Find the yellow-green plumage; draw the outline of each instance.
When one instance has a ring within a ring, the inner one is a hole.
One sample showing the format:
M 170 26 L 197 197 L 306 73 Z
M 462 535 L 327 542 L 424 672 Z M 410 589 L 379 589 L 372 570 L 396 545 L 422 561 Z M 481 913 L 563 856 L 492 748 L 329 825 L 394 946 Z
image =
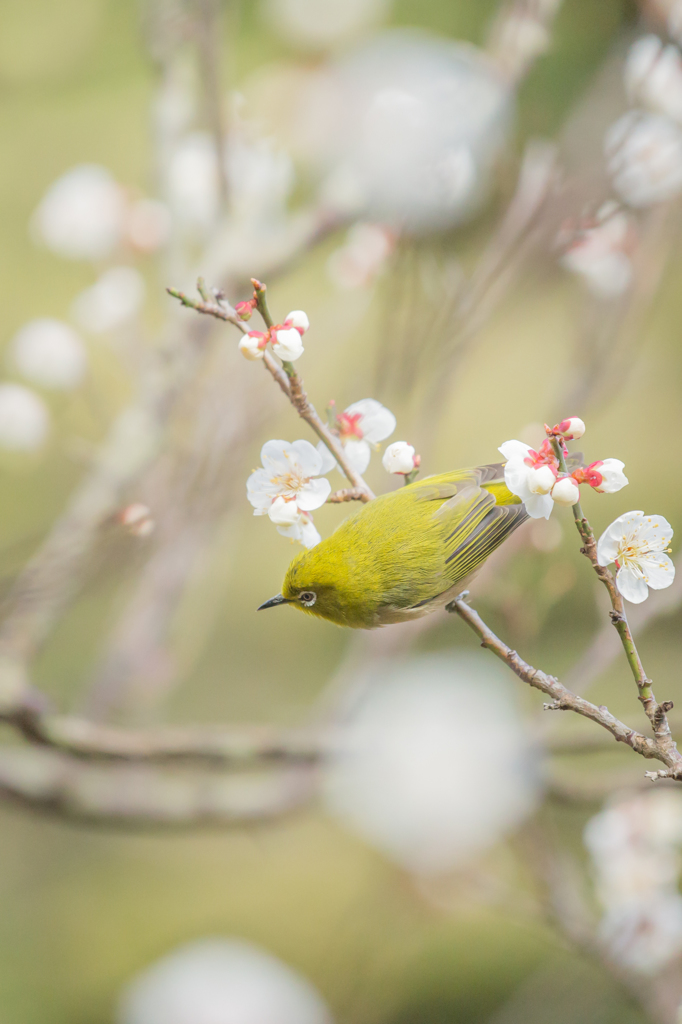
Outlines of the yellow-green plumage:
M 450 601 L 487 557 L 528 517 L 524 507 L 504 484 L 501 465 L 461 470 L 430 477 L 374 499 L 349 516 L 328 539 L 298 556 L 291 562 L 282 587 L 282 598 L 309 613 L 352 628 L 371 628 L 420 616 Z

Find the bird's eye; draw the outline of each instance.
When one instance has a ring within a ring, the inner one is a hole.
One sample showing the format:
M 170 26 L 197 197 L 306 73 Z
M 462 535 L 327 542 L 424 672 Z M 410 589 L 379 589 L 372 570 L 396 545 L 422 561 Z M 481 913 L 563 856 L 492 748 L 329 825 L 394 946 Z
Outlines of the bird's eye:
M 309 591 L 304 591 L 299 594 L 299 601 L 306 607 L 310 607 L 315 604 L 317 596 L 315 592 Z

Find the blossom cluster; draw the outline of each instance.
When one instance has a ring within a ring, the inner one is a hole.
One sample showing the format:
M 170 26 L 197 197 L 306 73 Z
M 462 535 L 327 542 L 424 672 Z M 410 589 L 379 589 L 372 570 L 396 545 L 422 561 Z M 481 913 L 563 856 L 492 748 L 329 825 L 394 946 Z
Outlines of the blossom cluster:
M 281 534 L 310 547 L 318 543 L 320 536 L 313 522 L 311 513 L 326 502 L 331 492 L 331 485 L 325 476 L 337 466 L 336 460 L 322 440 L 315 447 L 306 440 L 294 441 L 271 440 L 261 450 L 262 467 L 252 472 L 247 481 L 247 495 L 256 515 L 267 515 Z M 361 474 L 367 469 L 373 450 L 396 429 L 396 420 L 393 413 L 376 400 L 369 398 L 353 403 L 340 413 L 333 413 L 333 402 L 330 407 L 330 429 L 343 450 L 345 460 L 354 471 Z M 387 472 L 407 477 L 418 468 L 420 460 L 413 446 L 401 441 L 388 445 L 382 461 Z
M 584 841 L 591 857 L 597 896 L 604 910 L 600 928 L 602 938 L 613 958 L 625 967 L 643 974 L 654 974 L 682 952 L 682 897 L 678 890 L 678 881 L 682 867 L 682 794 L 673 790 L 656 790 L 648 793 L 616 799 L 589 821 L 585 830 Z
M 308 317 L 303 310 L 294 310 L 288 314 L 283 323 L 274 325 L 264 332 L 251 331 L 244 335 L 239 344 L 239 349 L 248 360 L 262 359 L 268 346 L 284 362 L 295 362 L 304 352 L 302 338 L 310 326 Z M 254 306 L 252 300 L 237 304 L 236 310 L 242 319 L 248 319 Z
M 574 506 L 580 499 L 579 485 L 587 484 L 600 493 L 615 493 L 629 482 L 623 473 L 624 463 L 617 459 L 598 460 L 585 467 L 580 467 L 568 473 L 561 473 L 558 456 L 548 436 L 537 451 L 519 440 L 508 440 L 498 449 L 506 459 L 505 468 L 505 482 L 511 492 L 522 499 L 530 518 L 549 518 L 555 504 Z M 585 425 L 579 417 L 572 417 L 562 421 L 548 433 L 560 439 L 560 443 L 582 437 L 585 431 Z

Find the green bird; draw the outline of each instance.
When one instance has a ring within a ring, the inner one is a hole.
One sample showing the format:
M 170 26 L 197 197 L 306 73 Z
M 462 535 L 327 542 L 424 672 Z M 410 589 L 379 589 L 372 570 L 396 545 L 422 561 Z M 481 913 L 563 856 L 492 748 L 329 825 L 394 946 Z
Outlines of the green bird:
M 502 465 L 494 464 L 429 477 L 372 500 L 350 515 L 329 538 L 295 557 L 288 568 L 280 594 L 261 605 L 259 610 L 286 604 L 345 627 L 369 629 L 413 619 L 442 607 L 454 598 L 490 554 L 528 517 L 523 503 L 505 487 Z

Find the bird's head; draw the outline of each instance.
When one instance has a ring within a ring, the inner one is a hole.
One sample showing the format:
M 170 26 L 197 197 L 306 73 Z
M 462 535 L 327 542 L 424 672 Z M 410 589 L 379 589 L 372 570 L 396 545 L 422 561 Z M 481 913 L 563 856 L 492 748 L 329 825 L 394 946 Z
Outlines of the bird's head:
M 332 621 L 338 625 L 359 628 L 370 628 L 373 624 L 373 608 L 369 608 L 367 602 L 368 595 L 357 586 L 359 581 L 350 577 L 346 561 L 335 546 L 324 540 L 314 548 L 297 555 L 288 568 L 280 594 L 261 605 L 259 610 L 287 604 L 304 612 Z

